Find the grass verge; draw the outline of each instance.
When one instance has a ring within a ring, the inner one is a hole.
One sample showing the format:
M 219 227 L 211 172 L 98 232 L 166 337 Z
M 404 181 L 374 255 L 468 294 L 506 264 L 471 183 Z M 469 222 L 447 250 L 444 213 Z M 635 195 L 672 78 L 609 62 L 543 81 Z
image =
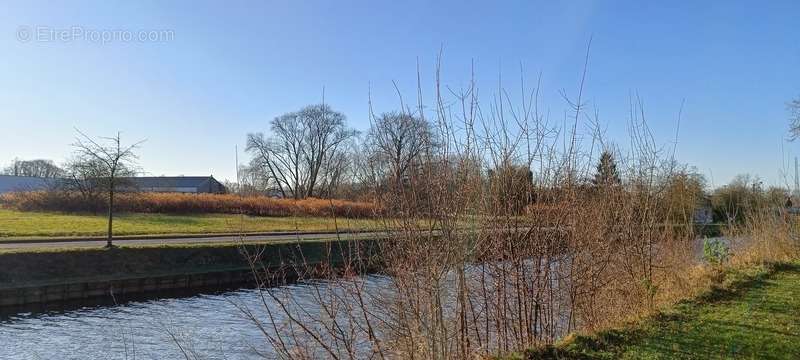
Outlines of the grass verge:
M 512 358 L 541 359 L 726 359 L 731 358 L 800 359 L 800 263 L 790 263 L 740 270 L 732 270 L 727 273 L 725 282 L 694 300 L 681 302 L 670 310 L 662 312 L 639 323 L 629 325 L 623 328 L 604 331 L 591 336 L 579 335 L 570 337 L 554 346 L 532 350 Z
M 366 219 L 350 219 L 342 218 L 335 220 L 329 217 L 262 217 L 219 214 L 177 215 L 131 213 L 115 215 L 114 223 L 114 235 L 136 235 L 218 234 L 225 233 L 287 231 L 334 231 L 338 225 L 338 230 L 377 230 L 385 228 L 380 220 Z M 0 242 L 5 238 L 86 236 L 101 236 L 105 234 L 107 223 L 106 217 L 102 215 L 76 214 L 68 214 L 48 212 L 24 212 L 0 208 Z

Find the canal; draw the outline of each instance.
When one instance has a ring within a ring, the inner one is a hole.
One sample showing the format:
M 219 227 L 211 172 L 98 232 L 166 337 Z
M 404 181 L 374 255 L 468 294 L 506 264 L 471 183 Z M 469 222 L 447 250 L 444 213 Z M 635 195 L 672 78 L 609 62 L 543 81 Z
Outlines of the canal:
M 192 359 L 238 359 L 273 358 L 269 342 L 256 324 L 245 316 L 242 309 L 247 309 L 263 320 L 268 317 L 260 290 L 243 288 L 237 290 L 195 295 L 190 297 L 135 301 L 117 305 L 101 305 L 63 310 L 5 315 L 0 322 L 0 359 L 175 359 L 188 357 Z M 326 286 L 318 283 L 313 286 L 298 284 L 279 287 L 278 292 L 290 297 L 311 314 L 319 313 L 318 305 L 312 292 Z M 365 276 L 365 282 L 377 284 L 383 281 L 380 276 Z M 267 307 L 276 307 L 267 296 Z M 276 311 L 271 314 L 280 318 L 282 312 Z M 275 322 L 282 323 L 283 319 L 277 318 Z

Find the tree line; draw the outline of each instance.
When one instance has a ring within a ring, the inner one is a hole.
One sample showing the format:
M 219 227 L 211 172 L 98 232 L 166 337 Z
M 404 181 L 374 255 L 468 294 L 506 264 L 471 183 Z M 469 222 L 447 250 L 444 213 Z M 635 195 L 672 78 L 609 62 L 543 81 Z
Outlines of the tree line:
M 387 185 L 399 185 L 411 177 L 415 166 L 422 164 L 436 143 L 430 124 L 423 117 L 401 112 L 390 112 L 375 116 L 369 129 L 363 134 L 347 125 L 345 115 L 324 104 L 307 106 L 297 111 L 278 116 L 269 122 L 269 135 L 259 132 L 247 134 L 246 151 L 252 156 L 249 163 L 240 170 L 240 179 L 243 191 L 277 195 L 286 198 L 301 199 L 311 197 L 335 198 L 363 196 L 368 183 L 381 183 Z
M 372 117 L 370 126 L 366 132 L 360 132 L 348 126 L 345 115 L 324 104 L 317 104 L 278 116 L 269 122 L 269 133 L 248 133 L 246 150 L 251 156 L 249 163 L 240 168 L 239 184 L 228 184 L 231 189 L 246 195 L 268 195 L 291 199 L 326 198 L 378 201 L 389 207 L 390 199 L 381 198 L 381 194 L 397 194 L 413 186 L 416 198 L 424 197 L 425 186 L 415 186 L 427 181 L 423 177 L 435 176 L 428 166 L 441 142 L 436 136 L 432 126 L 424 117 L 406 112 L 388 112 Z M 91 138 L 78 130 L 72 157 L 61 166 L 44 159 L 24 160 L 16 159 L 1 170 L 0 174 L 62 179 L 59 190 L 78 192 L 89 203 L 106 203 L 105 209 L 112 209 L 115 192 L 125 185 L 123 178 L 136 175 L 136 152 L 141 142 L 125 146 L 120 136 Z M 738 175 L 729 184 L 709 190 L 704 176 L 684 166 L 664 184 L 663 204 L 668 213 L 666 217 L 676 222 L 686 220 L 698 207 L 711 207 L 714 223 L 741 222 L 748 209 L 767 204 L 773 207 L 793 207 L 792 194 L 788 189 L 774 186 L 764 189 L 759 178 L 746 175 Z M 483 191 L 493 193 L 494 205 L 512 213 L 522 214 L 533 203 L 546 203 L 552 190 L 538 186 L 531 167 L 511 161 L 489 168 L 483 168 L 475 163 L 452 161 L 462 167 L 473 167 L 461 171 L 477 174 L 485 185 Z M 593 176 L 575 181 L 576 188 L 588 194 L 606 188 L 625 187 L 623 176 L 618 169 L 615 152 L 610 148 L 600 152 Z
M 522 214 L 534 203 L 546 203 L 550 193 L 557 190 L 539 186 L 531 166 L 506 157 L 492 166 L 482 165 L 481 159 L 443 159 L 435 154 L 445 144 L 424 115 L 407 111 L 394 111 L 370 116 L 370 127 L 363 133 L 348 126 L 346 116 L 325 104 L 315 104 L 276 117 L 269 122 L 269 133 L 259 132 L 246 134 L 246 150 L 251 156 L 249 163 L 240 168 L 238 183 L 228 185 L 236 192 L 296 199 L 315 198 L 332 198 L 376 201 L 390 208 L 397 199 L 388 199 L 383 195 L 414 197 L 416 202 L 424 201 L 427 178 L 437 177 L 436 168 L 459 166 L 455 171 L 482 179 L 482 191 L 492 193 L 493 207 L 511 213 Z M 77 130 L 72 157 L 61 167 L 46 159 L 23 160 L 17 159 L 1 170 L 0 174 L 62 179 L 61 189 L 79 193 L 91 203 L 105 202 L 109 220 L 109 239 L 111 233 L 115 192 L 124 185 L 123 178 L 137 174 L 136 151 L 142 142 L 125 145 L 120 136 L 93 138 Z M 677 222 L 687 220 L 698 207 L 711 206 L 714 222 L 741 222 L 748 209 L 767 204 L 773 207 L 794 206 L 789 189 L 778 187 L 762 188 L 762 182 L 747 175 L 739 175 L 729 184 L 709 191 L 703 175 L 684 166 L 666 181 L 661 199 L 668 219 Z M 608 188 L 625 188 L 624 175 L 619 173 L 615 152 L 610 148 L 600 152 L 593 176 L 573 181 L 576 189 L 590 195 Z M 795 100 L 790 105 L 793 137 L 797 136 L 798 112 L 800 101 Z
M 394 111 L 372 116 L 369 127 L 365 133 L 348 127 L 345 115 L 332 109 L 329 105 L 317 104 L 278 116 L 269 122 L 269 133 L 258 132 L 248 134 L 246 151 L 252 156 L 249 164 L 241 167 L 240 191 L 252 194 L 270 194 L 285 198 L 347 198 L 353 200 L 373 200 L 382 193 L 393 193 L 424 181 L 419 177 L 436 175 L 425 171 L 441 143 L 428 120 L 418 114 Z M 690 219 L 699 207 L 711 207 L 714 222 L 740 222 L 748 208 L 755 208 L 754 202 L 780 207 L 792 202 L 789 189 L 773 186 L 763 190 L 759 179 L 746 175 L 738 175 L 730 184 L 710 190 L 704 176 L 691 168 L 675 164 L 676 172 L 663 186 L 663 203 L 667 218 L 675 222 Z M 463 166 L 479 167 L 471 171 L 484 179 L 484 190 L 495 194 L 492 198 L 510 212 L 522 213 L 528 205 L 547 201 L 547 193 L 554 190 L 539 187 L 531 167 L 509 160 L 490 168 L 453 160 Z M 623 176 L 618 169 L 615 151 L 609 148 L 599 154 L 593 176 L 575 181 L 576 187 L 589 194 L 604 188 L 625 187 Z M 424 196 L 424 187 L 415 186 L 416 197 Z

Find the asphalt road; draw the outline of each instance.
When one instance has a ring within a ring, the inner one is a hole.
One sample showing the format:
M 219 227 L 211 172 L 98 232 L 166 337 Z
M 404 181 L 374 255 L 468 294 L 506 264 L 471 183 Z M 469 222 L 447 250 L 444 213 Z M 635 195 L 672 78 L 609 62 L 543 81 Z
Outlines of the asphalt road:
M 158 245 L 179 244 L 203 244 L 226 243 L 257 243 L 280 242 L 308 240 L 349 240 L 373 238 L 387 236 L 387 232 L 359 232 L 355 233 L 341 233 L 337 234 L 323 233 L 298 233 L 294 234 L 286 233 L 234 236 L 227 235 L 223 236 L 189 237 L 159 238 L 114 239 L 113 244 L 123 246 Z M 0 242 L 0 250 L 9 249 L 37 249 L 60 248 L 97 248 L 105 246 L 106 239 L 91 238 L 87 239 L 50 240 L 46 241 L 37 240 L 33 241 L 17 240 Z

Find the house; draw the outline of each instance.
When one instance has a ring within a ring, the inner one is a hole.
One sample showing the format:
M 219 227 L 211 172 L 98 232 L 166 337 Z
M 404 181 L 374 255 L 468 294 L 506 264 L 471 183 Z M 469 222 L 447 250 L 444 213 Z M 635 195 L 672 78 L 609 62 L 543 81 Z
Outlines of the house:
M 52 188 L 60 183 L 60 179 L 36 177 L 17 176 L 7 175 L 0 175 L 0 193 L 17 192 L 29 191 L 46 190 Z
M 134 191 L 151 192 L 190 193 L 209 193 L 220 194 L 228 192 L 225 186 L 211 176 L 173 176 L 171 177 L 163 176 L 157 177 L 128 177 L 121 180 L 130 186 Z

